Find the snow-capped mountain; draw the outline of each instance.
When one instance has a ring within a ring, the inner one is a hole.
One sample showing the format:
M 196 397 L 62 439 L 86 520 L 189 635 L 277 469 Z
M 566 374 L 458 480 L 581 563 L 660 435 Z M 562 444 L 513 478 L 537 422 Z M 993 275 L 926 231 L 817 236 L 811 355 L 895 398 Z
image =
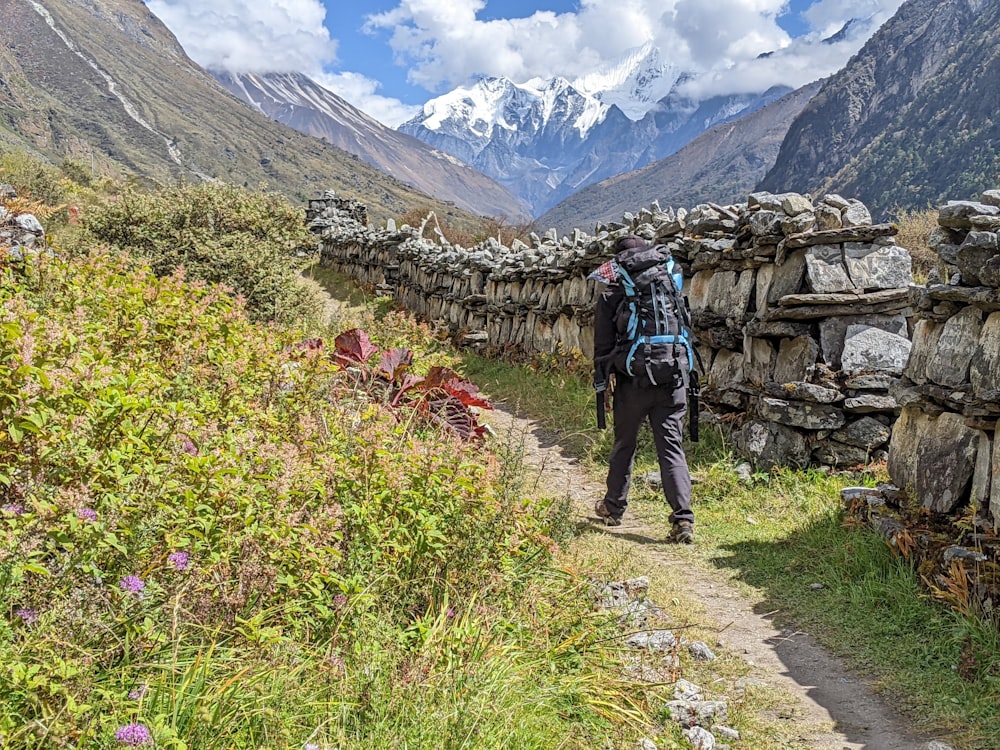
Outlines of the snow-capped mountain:
M 751 95 L 719 97 L 698 103 L 680 95 L 677 88 L 688 79 L 683 72 L 663 61 L 658 48 L 648 44 L 627 53 L 618 63 L 573 81 L 560 77 L 516 83 L 506 78 L 483 78 L 473 86 L 458 88 L 425 104 L 421 114 L 400 126 L 399 130 L 473 165 L 529 203 L 536 216 L 583 187 L 616 174 L 634 169 L 672 153 L 712 126 L 751 112 L 789 92 L 787 88 Z
M 383 125 L 301 73 L 235 73 L 211 71 L 215 78 L 233 94 L 265 115 L 301 132 L 321 139 L 357 156 L 403 182 L 439 199 L 481 216 L 504 217 L 517 221 L 529 218 L 530 212 L 528 205 L 489 177 L 450 154 L 434 148 L 417 139 Z
M 670 94 L 681 76 L 681 72 L 670 64 L 662 61 L 659 49 L 649 43 L 629 51 L 616 63 L 577 79 L 574 84 L 577 89 L 594 97 L 608 107 L 615 105 L 631 120 L 639 120 L 662 99 Z

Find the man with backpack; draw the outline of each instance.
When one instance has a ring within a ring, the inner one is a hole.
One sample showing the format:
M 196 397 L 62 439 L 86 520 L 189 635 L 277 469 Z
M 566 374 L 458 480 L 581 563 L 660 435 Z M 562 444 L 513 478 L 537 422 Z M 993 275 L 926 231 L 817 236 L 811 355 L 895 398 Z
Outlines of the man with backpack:
M 668 541 L 691 544 L 694 540 L 694 515 L 690 505 L 691 481 L 682 441 L 689 385 L 697 392 L 697 376 L 694 369 L 689 313 L 680 292 L 681 276 L 675 273 L 668 249 L 651 245 L 637 235 L 620 237 L 614 245 L 615 257 L 592 274 L 590 278 L 607 283 L 598 300 L 595 313 L 595 387 L 598 392 L 599 420 L 603 420 L 602 397 L 612 373 L 614 378 L 614 441 L 609 461 L 606 495 L 596 503 L 595 512 L 609 526 L 619 526 L 625 510 L 641 423 L 648 420 L 653 434 L 664 495 L 671 508 L 672 531 Z M 692 435 L 696 440 L 696 422 L 692 413 Z

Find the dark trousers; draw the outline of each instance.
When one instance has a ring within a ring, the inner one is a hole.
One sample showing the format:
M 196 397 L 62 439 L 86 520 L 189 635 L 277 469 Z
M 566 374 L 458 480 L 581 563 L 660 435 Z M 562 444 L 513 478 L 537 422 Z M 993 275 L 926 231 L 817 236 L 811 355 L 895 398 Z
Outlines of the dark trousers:
M 654 438 L 664 495 L 672 510 L 670 518 L 671 523 L 682 521 L 694 522 L 694 515 L 690 505 L 691 479 L 682 443 L 686 405 L 686 390 L 661 387 L 640 387 L 630 379 L 618 377 L 614 394 L 613 410 L 614 420 L 614 442 L 610 456 L 605 505 L 613 516 L 620 517 L 625 511 L 639 432 L 643 422 L 648 419 Z

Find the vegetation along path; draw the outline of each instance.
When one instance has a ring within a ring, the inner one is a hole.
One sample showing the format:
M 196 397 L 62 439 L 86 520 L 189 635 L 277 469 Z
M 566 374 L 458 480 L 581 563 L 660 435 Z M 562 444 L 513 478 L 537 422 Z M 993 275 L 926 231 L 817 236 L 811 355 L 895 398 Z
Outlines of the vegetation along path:
M 603 484 L 591 478 L 579 462 L 560 447 L 558 441 L 537 424 L 501 404 L 483 417 L 500 439 L 518 442 L 529 483 L 536 483 L 534 489 L 557 496 L 569 496 L 572 520 L 592 533 L 609 535 L 627 547 L 641 547 L 644 558 L 653 566 L 668 571 L 671 578 L 683 581 L 682 599 L 692 621 L 716 637 L 710 646 L 743 659 L 749 669 L 749 679 L 772 689 L 780 696 L 771 710 L 774 719 L 790 723 L 790 747 L 829 750 L 908 750 L 945 746 L 911 734 L 904 719 L 866 684 L 864 679 L 818 645 L 809 634 L 777 625 L 775 612 L 769 612 L 762 598 L 746 593 L 706 560 L 697 548 L 663 543 L 668 527 L 653 520 L 646 520 L 629 511 L 621 527 L 605 528 L 593 512 L 594 500 L 603 494 Z

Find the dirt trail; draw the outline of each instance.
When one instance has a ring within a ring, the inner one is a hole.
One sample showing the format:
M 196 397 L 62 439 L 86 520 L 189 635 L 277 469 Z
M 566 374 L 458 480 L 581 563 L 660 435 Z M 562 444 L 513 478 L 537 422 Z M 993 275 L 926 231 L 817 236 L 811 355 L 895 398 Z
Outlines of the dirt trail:
M 667 530 L 653 528 L 627 512 L 622 526 L 604 530 L 630 544 L 651 545 L 654 564 L 665 566 L 683 566 L 690 594 L 704 608 L 705 626 L 718 633 L 720 647 L 743 658 L 751 667 L 750 677 L 777 688 L 792 696 L 796 704 L 788 706 L 787 717 L 798 724 L 802 750 L 922 750 L 928 747 L 928 738 L 915 737 L 908 731 L 905 719 L 900 716 L 839 660 L 825 651 L 806 633 L 782 630 L 765 615 L 754 610 L 762 603 L 748 598 L 718 572 L 706 565 L 693 564 L 690 551 L 661 543 Z M 592 503 L 605 492 L 602 483 L 592 481 L 574 459 L 561 451 L 560 446 L 535 423 L 515 414 L 500 403 L 495 410 L 481 416 L 499 436 L 523 442 L 525 468 L 534 475 L 538 485 L 556 496 L 569 495 L 577 520 L 597 522 Z

